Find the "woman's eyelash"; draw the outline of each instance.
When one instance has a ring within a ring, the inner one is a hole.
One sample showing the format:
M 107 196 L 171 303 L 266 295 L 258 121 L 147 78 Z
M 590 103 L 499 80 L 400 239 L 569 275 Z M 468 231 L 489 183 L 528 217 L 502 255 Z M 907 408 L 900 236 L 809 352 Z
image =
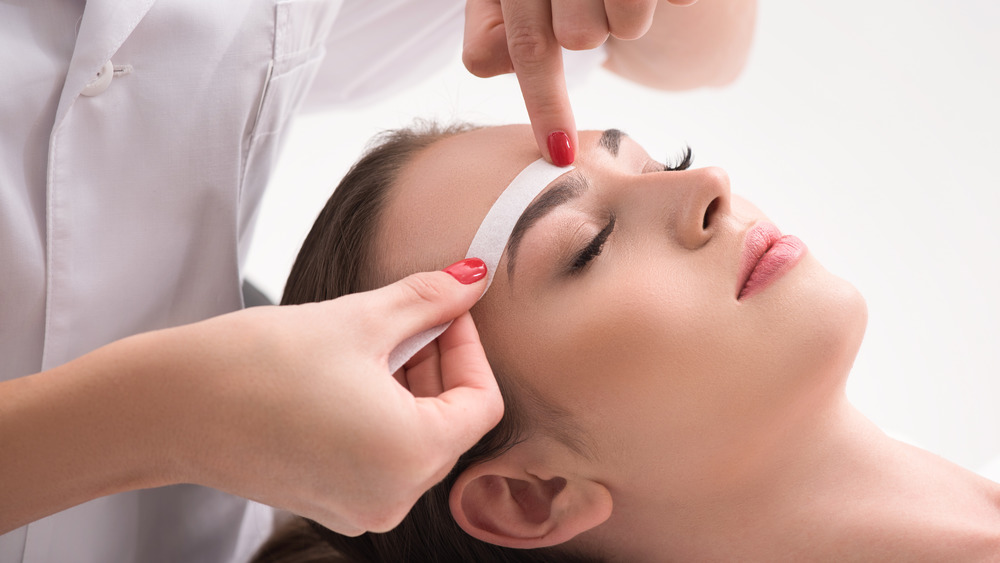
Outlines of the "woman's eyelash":
M 679 162 L 668 159 L 664 167 L 664 171 L 679 171 L 688 169 L 693 164 L 693 153 L 691 147 L 687 146 L 683 155 Z
M 600 231 L 584 249 L 577 254 L 570 268 L 570 273 L 577 273 L 581 271 L 595 258 L 602 252 L 605 243 L 614 229 L 616 219 L 613 213 L 607 225 Z
M 589 244 L 576 255 L 570 267 L 570 273 L 577 273 L 581 271 L 603 251 L 603 247 L 612 232 L 613 232 L 616 220 L 614 214 L 612 214 L 606 226 L 593 238 Z M 664 167 L 664 171 L 679 171 L 688 169 L 693 164 L 693 151 L 688 145 L 679 161 L 672 161 L 668 160 Z

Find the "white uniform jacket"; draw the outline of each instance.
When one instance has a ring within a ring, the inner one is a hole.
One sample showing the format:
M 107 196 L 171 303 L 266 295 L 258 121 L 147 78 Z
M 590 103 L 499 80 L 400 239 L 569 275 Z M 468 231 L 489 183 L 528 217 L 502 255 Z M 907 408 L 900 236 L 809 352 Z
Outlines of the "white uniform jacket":
M 259 202 L 289 120 L 316 81 L 323 89 L 310 93 L 313 103 L 356 99 L 419 77 L 431 65 L 459 54 L 463 3 L 455 0 L 14 0 L 0 3 L 0 379 L 10 379 L 57 366 L 109 342 L 144 331 L 192 322 L 241 308 L 241 266 Z M 246 558 L 270 527 L 270 511 L 243 500 L 197 486 L 176 486 L 99 498 L 0 537 L 0 561 L 109 563 L 132 561 L 222 562 Z

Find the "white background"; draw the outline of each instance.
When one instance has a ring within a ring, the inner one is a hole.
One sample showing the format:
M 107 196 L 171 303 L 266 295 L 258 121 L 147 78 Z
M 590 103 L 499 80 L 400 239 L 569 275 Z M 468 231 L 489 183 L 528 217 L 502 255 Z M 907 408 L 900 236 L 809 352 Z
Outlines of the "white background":
M 925 0 L 838 1 L 761 0 L 751 60 L 738 81 L 726 89 L 665 94 L 633 86 L 600 69 L 570 92 L 580 129 L 622 128 L 656 156 L 676 155 L 687 143 L 695 150 L 695 166 L 720 165 L 730 173 L 734 191 L 756 203 L 786 232 L 798 235 L 829 270 L 855 284 L 867 298 L 870 316 L 868 332 L 848 385 L 851 400 L 881 426 L 972 469 L 1000 454 L 1000 297 L 998 291 L 1000 248 L 998 157 L 1000 141 L 1000 4 L 989 0 L 945 2 Z M 277 300 L 296 251 L 333 186 L 374 132 L 411 123 L 414 117 L 494 123 L 527 122 L 515 81 L 506 77 L 481 81 L 464 73 L 456 42 L 454 63 L 412 90 L 366 107 L 299 117 L 262 209 L 246 275 Z

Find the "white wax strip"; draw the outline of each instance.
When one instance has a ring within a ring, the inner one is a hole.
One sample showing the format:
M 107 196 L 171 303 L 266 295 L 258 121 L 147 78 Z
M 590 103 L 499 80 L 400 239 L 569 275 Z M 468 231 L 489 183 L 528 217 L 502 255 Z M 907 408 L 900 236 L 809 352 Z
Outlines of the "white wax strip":
M 484 294 L 491 284 L 502 255 L 515 224 L 527 207 L 546 186 L 561 175 L 573 169 L 573 166 L 561 167 L 554 166 L 542 158 L 526 166 L 511 182 L 495 202 L 483 220 L 466 254 L 466 258 L 476 257 L 483 260 L 487 268 L 487 284 Z M 421 349 L 443 333 L 451 325 L 450 321 L 414 335 L 400 343 L 391 353 L 389 359 L 389 370 L 392 374 L 401 367 Z

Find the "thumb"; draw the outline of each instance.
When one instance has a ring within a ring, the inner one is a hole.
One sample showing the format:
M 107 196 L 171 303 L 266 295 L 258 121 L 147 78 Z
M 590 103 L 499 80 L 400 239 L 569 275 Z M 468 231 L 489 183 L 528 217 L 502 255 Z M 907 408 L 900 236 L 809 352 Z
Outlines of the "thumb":
M 486 287 L 485 281 L 487 270 L 485 263 L 479 258 L 466 258 L 438 272 L 424 272 L 411 275 L 385 287 L 370 292 L 366 315 L 384 321 L 384 327 L 378 337 L 387 347 L 386 353 L 406 339 L 424 330 L 449 322 L 470 309 L 481 296 Z

